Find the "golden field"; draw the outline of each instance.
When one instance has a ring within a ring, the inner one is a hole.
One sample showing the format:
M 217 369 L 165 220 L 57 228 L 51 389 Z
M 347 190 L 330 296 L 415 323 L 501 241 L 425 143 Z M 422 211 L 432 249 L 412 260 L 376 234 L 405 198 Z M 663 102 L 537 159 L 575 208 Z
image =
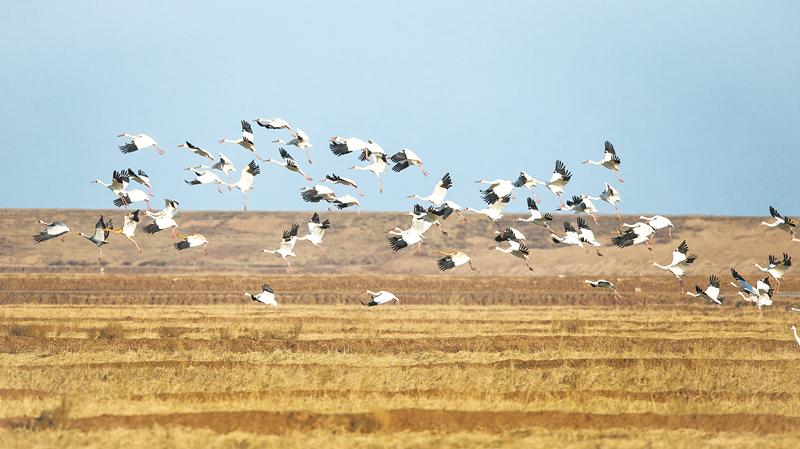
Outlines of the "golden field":
M 798 286 L 790 278 L 763 319 L 752 307 L 738 307 L 732 298 L 722 311 L 682 296 L 668 276 L 617 278 L 624 298 L 617 302 L 608 293 L 581 286 L 577 277 L 401 276 L 310 276 L 194 275 L 0 274 L 0 448 L 59 447 L 220 447 L 225 448 L 292 447 L 520 447 L 594 448 L 599 447 L 794 447 L 800 436 L 800 351 L 788 328 L 800 315 L 785 310 Z M 393 290 L 403 301 L 404 311 L 388 306 L 367 309 L 358 304 L 365 288 Z M 247 300 L 241 292 L 256 291 L 264 280 L 272 284 L 282 305 L 277 312 Z

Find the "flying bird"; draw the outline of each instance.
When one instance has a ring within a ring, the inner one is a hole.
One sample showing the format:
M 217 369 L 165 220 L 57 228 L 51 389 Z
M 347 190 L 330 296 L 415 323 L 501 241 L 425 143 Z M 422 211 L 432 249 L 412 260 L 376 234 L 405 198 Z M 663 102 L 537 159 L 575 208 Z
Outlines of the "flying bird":
M 661 265 L 653 261 L 653 265 L 661 269 L 668 271 L 674 275 L 679 281 L 681 290 L 685 292 L 683 285 L 683 277 L 688 271 L 693 263 L 697 258 L 696 254 L 688 255 L 689 249 L 687 242 L 684 240 L 672 253 L 672 260 L 669 265 Z
M 407 197 L 429 202 L 437 206 L 441 205 L 444 201 L 449 189 L 453 186 L 452 180 L 449 173 L 446 173 L 437 183 L 430 195 L 424 197 L 414 194 Z
M 704 291 L 700 286 L 695 286 L 695 292 L 686 292 L 687 295 L 697 298 L 705 299 L 721 308 L 723 303 L 720 294 L 720 283 L 719 279 L 715 274 L 709 277 L 709 284 Z
M 615 299 L 619 300 L 621 297 L 615 285 L 610 281 L 603 279 L 597 280 L 585 280 L 581 282 L 588 285 L 589 285 L 593 288 L 609 289 L 613 292 Z
M 149 177 L 147 173 L 142 170 L 141 169 L 135 172 L 131 168 L 127 168 L 127 174 L 128 178 L 146 187 L 147 187 L 149 196 L 153 198 L 152 184 Z
M 781 279 L 790 268 L 792 263 L 791 258 L 788 254 L 784 253 L 781 261 L 775 255 L 769 255 L 768 264 L 765 268 L 755 263 L 755 267 L 762 271 L 767 273 L 777 281 L 776 292 L 780 287 Z
M 186 142 L 177 146 L 180 148 L 186 148 L 198 156 L 207 158 L 212 161 L 216 160 L 215 159 L 212 153 L 189 142 L 190 141 L 184 141 Z
M 304 240 L 311 243 L 321 251 L 323 257 L 327 257 L 324 249 L 322 245 L 325 232 L 331 227 L 329 219 L 321 220 L 320 216 L 315 212 L 307 224 L 308 228 L 308 231 L 306 235 L 297 238 L 297 240 Z
M 413 229 L 408 229 L 406 230 L 393 230 L 389 231 L 389 236 L 387 240 L 392 250 L 396 252 L 411 245 L 417 245 L 417 253 L 421 255 L 421 243 L 424 238 L 419 232 Z
M 438 268 L 443 272 L 468 263 L 470 268 L 473 271 L 479 271 L 473 265 L 470 257 L 465 253 L 461 251 L 441 252 L 439 253 L 444 256 L 437 261 Z
M 268 163 L 272 163 L 285 168 L 291 171 L 299 174 L 305 177 L 309 182 L 313 179 L 305 174 L 303 170 L 299 166 L 289 153 L 285 149 L 281 147 L 279 149 L 279 153 L 284 160 L 280 161 L 269 158 L 264 161 Z
M 229 189 L 234 188 L 239 189 L 243 195 L 243 210 L 247 211 L 248 194 L 253 188 L 254 179 L 260 172 L 260 167 L 255 162 L 255 160 L 251 160 L 247 167 L 241 170 L 240 177 L 236 183 L 228 185 Z
M 182 239 L 178 242 L 174 243 L 175 249 L 179 251 L 202 246 L 203 248 L 204 255 L 208 255 L 208 243 L 207 239 L 204 235 L 195 233 L 196 234 L 184 235 L 178 235 Z
M 94 244 L 100 249 L 100 253 L 102 254 L 102 246 L 109 243 L 108 240 L 109 232 L 108 228 L 112 226 L 112 222 L 110 219 L 107 226 L 104 220 L 104 217 L 101 215 L 98 221 L 95 226 L 95 232 L 91 235 L 87 235 L 81 232 L 79 234 Z
M 166 229 L 171 229 L 173 236 L 177 235 L 178 224 L 175 222 L 174 217 L 176 216 L 179 203 L 177 201 L 169 199 L 164 199 L 165 208 L 159 211 L 145 210 L 145 215 L 154 220 L 153 222 L 143 228 L 146 234 L 154 234 Z
M 282 258 L 287 264 L 287 270 L 290 271 L 292 270 L 291 264 L 288 257 L 297 257 L 293 251 L 297 238 L 299 227 L 298 223 L 294 223 L 289 230 L 284 230 L 281 243 L 278 249 L 272 250 L 265 249 L 259 252 L 276 254 Z
M 561 202 L 561 197 L 567 184 L 570 182 L 572 174 L 566 168 L 563 162 L 558 159 L 555 164 L 555 168 L 550 180 L 545 185 L 549 190 L 559 198 Z
M 775 220 L 771 222 L 762 221 L 761 224 L 770 228 L 776 228 L 787 232 L 790 236 L 790 241 L 800 242 L 800 239 L 795 238 L 796 223 L 789 217 L 785 217 L 780 214 L 779 211 L 772 206 L 769 207 L 770 214 Z
M 285 129 L 292 132 L 292 128 L 288 121 L 277 117 L 269 119 L 258 118 L 254 120 L 258 126 L 265 127 L 263 128 L 276 130 L 279 129 Z
M 594 247 L 597 255 L 599 256 L 603 256 L 599 249 L 601 245 L 595 238 L 594 233 L 582 217 L 577 217 L 577 224 L 578 226 L 580 239 Z
M 502 198 L 507 196 L 511 196 L 514 190 L 514 185 L 511 181 L 502 179 L 497 179 L 493 180 L 479 180 L 475 183 L 488 184 L 489 187 L 481 191 L 483 200 L 490 205 L 494 204 Z
M 332 200 L 332 204 L 340 210 L 351 207 L 356 207 L 357 213 L 360 217 L 360 209 L 361 205 L 358 199 L 350 195 L 343 195 L 341 196 L 334 196 Z
M 312 162 L 309 150 L 314 146 L 310 143 L 310 139 L 306 133 L 302 130 L 298 128 L 297 131 L 292 133 L 292 139 L 288 142 L 281 139 L 274 140 L 273 143 L 276 143 L 280 145 L 291 145 L 296 147 L 306 152 L 308 162 L 311 164 Z
M 605 189 L 600 195 L 599 199 L 606 202 L 611 205 L 615 210 L 617 219 L 620 223 L 622 219 L 620 210 L 617 204 L 621 201 L 621 196 L 618 190 L 609 184 L 604 182 Z
M 568 220 L 563 223 L 564 231 L 564 236 L 559 236 L 553 233 L 549 234 L 553 243 L 570 246 L 576 246 L 585 249 L 584 245 L 585 241 L 574 227 Z
M 252 130 L 251 125 L 247 121 L 241 120 L 242 133 L 242 137 L 235 140 L 224 138 L 219 141 L 220 144 L 224 144 L 226 143 L 239 145 L 254 154 L 255 157 L 260 160 L 263 160 L 257 153 Z
M 366 293 L 370 295 L 370 301 L 365 303 L 362 299 L 361 303 L 365 306 L 372 307 L 388 303 L 394 301 L 398 309 L 403 310 L 400 306 L 400 300 L 393 294 L 386 291 L 382 291 L 374 292 L 366 289 Z
M 377 178 L 379 182 L 379 192 L 382 193 L 383 191 L 382 180 L 380 175 L 385 171 L 387 166 L 387 162 L 386 155 L 381 153 L 375 153 L 370 157 L 371 163 L 365 166 L 354 166 L 350 167 L 351 170 L 355 170 L 366 171 L 373 173 Z
M 364 194 L 358 187 L 358 186 L 354 180 L 336 175 L 337 174 L 332 174 L 328 175 L 322 180 L 319 182 L 325 182 L 342 185 L 354 188 L 360 196 L 364 196 Z
M 133 243 L 140 255 L 143 252 L 138 244 L 134 239 L 136 229 L 140 220 L 139 215 L 140 210 L 135 210 L 125 215 L 122 229 L 115 229 L 110 222 L 107 229 L 110 232 L 118 234 L 123 236 Z
M 647 223 L 638 222 L 633 225 L 626 225 L 630 228 L 624 231 L 618 231 L 619 235 L 612 237 L 612 243 L 618 247 L 623 248 L 643 243 L 647 246 L 648 250 L 652 251 L 650 244 L 650 239 L 655 232 L 655 230 Z
M 151 136 L 144 134 L 136 134 L 134 135 L 124 132 L 117 135 L 117 137 L 123 137 L 132 139 L 132 141 L 118 147 L 123 154 L 126 154 L 152 147 L 156 150 L 159 155 L 163 155 L 166 153 Z
M 197 185 L 212 184 L 216 185 L 216 188 L 219 193 L 222 193 L 221 186 L 226 185 L 230 191 L 232 188 L 230 184 L 224 182 L 218 175 L 211 171 L 205 170 L 193 170 L 195 175 L 195 179 L 191 180 L 184 180 L 184 182 L 190 185 Z
M 530 215 L 529 217 L 521 218 L 517 218 L 517 221 L 524 222 L 528 222 L 544 227 L 552 232 L 553 231 L 549 224 L 553 219 L 552 214 L 548 213 L 542 214 L 539 210 L 534 199 L 530 197 L 527 198 L 528 211 Z
M 312 187 L 304 187 L 301 191 L 301 196 L 304 201 L 313 203 L 317 203 L 323 200 L 333 204 L 336 200 L 335 192 L 327 186 L 319 184 Z
M 503 197 L 488 207 L 483 209 L 478 210 L 468 207 L 463 210 L 484 215 L 490 219 L 495 222 L 499 230 L 499 220 L 501 220 L 503 216 L 502 210 L 503 211 L 510 201 L 511 195 Z
M 412 165 L 419 167 L 425 177 L 429 176 L 429 173 L 423 168 L 423 162 L 419 156 L 410 149 L 405 148 L 391 156 L 391 161 L 396 164 L 392 167 L 392 171 L 399 172 L 407 168 Z
M 59 221 L 47 222 L 38 219 L 38 223 L 46 226 L 39 233 L 33 236 L 33 238 L 36 243 L 40 243 L 51 239 L 60 238 L 63 243 L 64 241 L 64 236 L 70 232 L 70 228 L 64 223 Z
M 619 182 L 624 184 L 624 182 L 619 173 L 621 161 L 617 155 L 611 142 L 605 140 L 604 158 L 598 161 L 587 160 L 582 163 L 584 164 L 599 165 L 614 172 Z
M 735 269 L 731 268 L 731 274 L 735 281 L 730 284 L 739 290 L 738 293 L 745 301 L 755 304 L 759 310 L 759 314 L 763 317 L 763 312 L 762 307 L 773 305 L 772 297 L 775 291 L 771 288 L 768 277 L 758 280 L 755 287 L 746 281 Z
M 528 247 L 524 244 L 520 242 L 512 240 L 508 241 L 509 246 L 506 248 L 495 246 L 492 250 L 498 251 L 505 254 L 511 254 L 511 255 L 524 260 L 526 266 L 530 271 L 534 271 L 533 267 L 530 265 L 529 258 L 530 256 Z
M 540 200 L 533 189 L 540 186 L 546 186 L 547 183 L 532 177 L 526 172 L 520 172 L 519 176 L 513 184 L 516 188 L 524 187 L 531 191 L 533 195 L 535 202 L 540 202 Z
M 126 170 L 120 171 L 114 170 L 112 176 L 112 183 L 106 183 L 99 179 L 96 179 L 90 182 L 95 183 L 103 186 L 109 189 L 115 196 L 120 197 L 124 196 L 124 192 L 128 185 L 129 181 L 129 177 Z
M 657 231 L 665 228 L 667 229 L 669 238 L 672 238 L 672 229 L 674 226 L 672 222 L 667 218 L 661 215 L 655 215 L 650 217 L 644 216 L 639 217 L 640 220 L 645 220 L 650 227 L 655 231 Z
M 361 152 L 365 150 L 368 145 L 366 141 L 356 137 L 343 137 L 335 136 L 330 138 L 329 148 L 334 155 L 341 156 L 356 152 Z
M 265 283 L 266 284 L 262 284 L 262 291 L 256 294 L 244 293 L 244 297 L 245 296 L 249 297 L 252 301 L 259 302 L 263 304 L 272 306 L 273 308 L 277 308 L 278 304 L 275 298 L 274 290 L 270 285 Z

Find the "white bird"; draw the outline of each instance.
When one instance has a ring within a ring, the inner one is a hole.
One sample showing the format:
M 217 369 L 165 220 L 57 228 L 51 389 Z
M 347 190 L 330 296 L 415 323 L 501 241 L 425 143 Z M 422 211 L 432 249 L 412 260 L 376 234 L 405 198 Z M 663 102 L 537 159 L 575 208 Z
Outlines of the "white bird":
M 451 177 L 449 173 L 446 173 L 436 184 L 431 194 L 425 197 L 414 194 L 407 197 L 429 202 L 437 206 L 442 204 L 449 189 L 453 186 Z
M 584 248 L 584 240 L 569 221 L 565 221 L 563 224 L 564 230 L 564 236 L 559 236 L 554 233 L 551 233 L 550 236 L 553 243 Z
M 242 137 L 235 140 L 224 138 L 219 141 L 220 144 L 228 143 L 240 145 L 242 147 L 253 153 L 256 158 L 260 160 L 263 160 L 258 154 L 255 147 L 254 138 L 251 126 L 247 121 L 241 120 L 242 133 Z
M 461 251 L 441 252 L 439 253 L 444 256 L 437 261 L 438 268 L 443 272 L 448 270 L 468 263 L 471 271 L 479 271 L 473 265 L 470 257 L 465 253 Z
M 655 230 L 647 223 L 638 222 L 633 225 L 624 225 L 630 228 L 624 231 L 618 231 L 619 235 L 612 237 L 612 243 L 618 247 L 623 248 L 643 243 L 647 246 L 648 250 L 652 251 L 650 244 L 650 239 L 655 232 Z
M 400 300 L 393 294 L 389 292 L 385 291 L 381 291 L 375 292 L 368 290 L 365 291 L 371 296 L 371 300 L 368 302 L 361 301 L 362 305 L 370 307 L 376 306 L 388 303 L 394 301 L 398 309 L 403 310 L 400 306 Z
M 762 271 L 767 273 L 777 281 L 776 292 L 780 287 L 781 279 L 790 268 L 791 266 L 791 256 L 783 252 L 783 259 L 779 260 L 775 255 L 769 255 L 769 264 L 765 268 L 755 263 L 755 267 Z
M 497 224 L 498 221 L 502 219 L 503 215 L 502 211 L 503 211 L 510 201 L 511 197 L 510 195 L 501 198 L 490 206 L 486 208 L 478 210 L 468 207 L 463 210 L 485 215 L 486 216 Z
M 283 159 L 282 161 L 275 160 L 270 158 L 264 161 L 268 163 L 272 163 L 285 168 L 291 171 L 299 174 L 305 177 L 309 182 L 313 179 L 306 174 L 299 166 L 289 153 L 283 148 L 279 148 L 279 153 Z
M 497 179 L 493 180 L 479 180 L 475 183 L 488 184 L 489 187 L 481 191 L 482 195 L 482 198 L 487 204 L 492 205 L 502 198 L 507 196 L 511 196 L 514 190 L 514 185 L 511 181 L 503 179 Z
M 709 284 L 704 291 L 700 286 L 695 286 L 695 293 L 687 292 L 686 294 L 693 297 L 705 299 L 718 306 L 721 307 L 723 303 L 722 300 L 723 298 L 719 295 L 720 291 L 720 283 L 719 279 L 715 274 L 709 277 Z
M 385 171 L 387 166 L 387 162 L 386 155 L 381 153 L 376 153 L 370 156 L 371 163 L 365 166 L 353 166 L 349 168 L 353 170 L 367 171 L 375 174 L 379 182 L 379 192 L 382 193 L 383 189 L 382 184 L 382 180 L 380 175 Z
M 193 170 L 196 177 L 192 181 L 184 180 L 184 182 L 190 185 L 197 185 L 212 184 L 216 185 L 217 191 L 222 194 L 221 186 L 224 185 L 228 186 L 229 191 L 232 188 L 230 184 L 224 182 L 218 175 L 213 172 L 206 170 Z
M 144 202 L 147 204 L 147 208 L 150 208 L 150 195 L 140 189 L 133 189 L 129 190 L 125 190 L 121 193 L 119 198 L 113 200 L 113 204 L 117 207 L 127 206 L 134 203 L 140 202 Z
M 411 212 L 407 213 L 412 217 L 411 227 L 409 229 L 422 235 L 435 224 L 442 234 L 446 236 L 447 232 L 443 230 L 439 221 L 446 212 L 444 209 L 435 209 L 431 206 L 427 210 L 418 204 L 416 204 Z M 394 231 L 403 231 L 399 228 L 395 227 Z
M 593 288 L 600 288 L 609 289 L 613 291 L 615 299 L 619 300 L 621 297 L 615 285 L 611 282 L 607 280 L 603 279 L 597 280 L 585 280 L 581 282 L 589 285 Z
M 770 214 L 775 220 L 771 222 L 762 221 L 761 224 L 770 228 L 775 228 L 780 229 L 786 232 L 790 235 L 790 241 L 798 242 L 800 239 L 795 238 L 796 223 L 789 217 L 784 217 L 772 206 L 769 207 Z
M 334 155 L 341 156 L 356 152 L 361 152 L 366 149 L 368 145 L 366 141 L 356 137 L 346 137 L 334 136 L 330 138 L 329 148 Z
M 683 281 L 683 277 L 688 271 L 692 264 L 697 258 L 697 254 L 688 255 L 689 248 L 687 242 L 684 240 L 672 253 L 672 260 L 669 265 L 661 265 L 653 261 L 653 265 L 661 269 L 671 272 L 679 281 L 682 292 L 684 292 Z
M 360 209 L 361 205 L 358 199 L 350 195 L 343 195 L 341 196 L 334 196 L 332 199 L 332 204 L 340 210 L 350 207 L 356 207 L 357 213 L 360 217 Z
M 763 317 L 763 312 L 762 307 L 773 305 L 772 297 L 775 291 L 770 286 L 768 277 L 758 280 L 755 287 L 746 281 L 735 269 L 731 268 L 731 272 L 732 276 L 736 282 L 729 283 L 740 291 L 737 292 L 745 301 L 753 303 L 757 306 L 761 317 Z
M 109 243 L 108 240 L 109 232 L 108 227 L 112 227 L 112 222 L 110 219 L 107 226 L 104 220 L 104 217 L 101 215 L 96 225 L 94 234 L 90 235 L 83 234 L 81 231 L 79 234 L 94 244 L 100 249 L 100 253 L 102 254 L 102 246 Z
M 444 209 L 445 211 L 443 217 L 445 220 L 451 213 L 456 213 L 459 217 L 460 222 L 463 223 L 467 221 L 467 218 L 463 214 L 463 208 L 455 202 L 449 200 L 445 200 L 441 205 L 437 206 L 437 209 Z
M 540 200 L 533 189 L 540 186 L 546 186 L 547 183 L 532 177 L 526 172 L 520 172 L 518 179 L 514 183 L 514 187 L 521 188 L 519 187 L 524 187 L 531 191 L 534 197 L 535 202 L 539 202 Z
M 791 328 L 792 332 L 796 342 L 797 342 L 798 346 L 800 346 L 800 336 L 798 336 L 798 333 L 795 325 L 792 325 Z
M 609 184 L 604 182 L 605 187 L 604 191 L 600 195 L 599 199 L 608 203 L 614 207 L 618 221 L 622 221 L 621 213 L 619 208 L 617 204 L 621 201 L 621 196 L 618 190 Z
M 272 142 L 283 145 L 291 145 L 296 147 L 306 152 L 308 162 L 311 164 L 312 162 L 310 155 L 309 149 L 313 148 L 313 146 L 310 142 L 310 139 L 306 133 L 302 130 L 298 128 L 297 131 L 292 133 L 292 139 L 288 142 L 278 139 Z
M 667 218 L 663 216 L 659 215 L 655 215 L 650 217 L 644 216 L 640 216 L 639 219 L 647 221 L 647 223 L 653 230 L 657 231 L 665 228 L 668 230 L 668 234 L 669 238 L 672 238 L 672 229 L 674 226 L 672 222 Z
M 304 201 L 313 203 L 317 203 L 324 200 L 330 203 L 335 202 L 336 198 L 334 191 L 327 186 L 319 184 L 312 187 L 305 187 L 301 189 L 301 196 Z
M 525 235 L 520 231 L 512 227 L 507 227 L 502 231 L 495 231 L 495 241 L 499 243 L 506 241 L 511 241 L 524 242 L 526 239 Z
M 292 132 L 292 128 L 288 121 L 277 117 L 269 119 L 258 118 L 254 120 L 256 124 L 262 127 L 275 130 L 280 129 L 286 129 Z
M 284 230 L 281 243 L 278 249 L 272 250 L 265 249 L 260 252 L 267 253 L 276 254 L 282 258 L 287 264 L 287 270 L 290 271 L 292 270 L 290 261 L 289 261 L 288 257 L 297 257 L 293 251 L 297 238 L 299 227 L 300 226 L 296 223 L 292 225 L 291 230 Z
M 595 161 L 587 160 L 582 163 L 602 166 L 614 172 L 616 175 L 619 182 L 624 183 L 623 179 L 620 176 L 619 171 L 621 162 L 620 158 L 616 154 L 615 150 L 611 142 L 605 140 L 605 147 L 603 160 Z
M 417 253 L 421 255 L 421 243 L 424 238 L 418 231 L 413 229 L 401 230 L 390 230 L 387 240 L 392 250 L 395 252 L 412 245 L 417 245 Z
M 219 161 L 210 167 L 213 169 L 220 170 L 228 176 L 230 172 L 235 171 L 235 167 L 231 159 L 230 159 L 222 153 L 219 153 Z
M 152 147 L 156 150 L 159 155 L 163 155 L 166 153 L 151 136 L 144 134 L 136 134 L 134 135 L 124 132 L 117 135 L 117 137 L 123 137 L 133 139 L 130 143 L 125 144 L 118 147 L 123 154 L 131 153 L 140 150 Z
M 336 175 L 337 174 L 329 174 L 319 182 L 328 182 L 334 184 L 338 184 L 351 187 L 355 189 L 360 196 L 364 196 L 364 194 L 358 187 L 358 186 L 354 180 Z
M 212 161 L 216 160 L 215 159 L 212 153 L 189 142 L 190 141 L 184 141 L 186 142 L 177 146 L 180 148 L 186 148 L 195 154 L 199 156 L 207 158 Z
M 125 237 L 133 243 L 140 255 L 143 252 L 138 244 L 134 239 L 135 235 L 135 231 L 140 220 L 139 215 L 140 210 L 135 210 L 125 215 L 122 229 L 115 229 L 111 223 L 109 223 L 107 230 L 113 233 L 119 234 Z
M 153 197 L 152 185 L 149 177 L 147 173 L 140 169 L 135 172 L 129 167 L 127 170 L 127 175 L 129 179 L 135 181 L 143 186 L 147 187 L 149 196 Z
M 391 156 L 391 160 L 396 164 L 392 167 L 392 171 L 399 172 L 407 168 L 411 165 L 419 167 L 425 177 L 429 176 L 429 173 L 423 168 L 423 162 L 419 156 L 410 149 L 405 148 Z
M 47 222 L 38 219 L 38 222 L 46 227 L 32 237 L 37 244 L 55 238 L 61 238 L 61 241 L 64 242 L 64 236 L 71 231 L 67 225 L 59 221 Z
M 262 290 L 259 294 L 244 293 L 244 296 L 248 297 L 253 301 L 259 302 L 263 304 L 272 306 L 273 308 L 277 308 L 278 304 L 275 298 L 274 291 L 270 285 L 265 283 L 266 284 L 262 284 Z
M 493 249 L 505 254 L 510 254 L 518 258 L 523 259 L 527 267 L 530 271 L 534 271 L 533 267 L 530 265 L 529 258 L 529 250 L 526 245 L 520 242 L 509 240 L 508 242 L 509 246 L 506 248 L 502 248 L 496 245 Z
M 99 179 L 96 179 L 90 182 L 95 183 L 103 186 L 109 189 L 115 196 L 120 197 L 124 194 L 124 190 L 126 189 L 129 182 L 129 178 L 126 170 L 120 171 L 115 170 L 112 175 L 112 183 L 106 183 Z
M 594 233 L 582 217 L 577 217 L 577 223 L 579 230 L 580 239 L 594 247 L 597 255 L 599 256 L 603 256 L 599 249 L 601 245 L 595 238 Z
M 254 177 L 260 174 L 260 167 L 256 164 L 254 160 L 251 160 L 247 167 L 241 170 L 240 177 L 236 183 L 232 184 L 228 184 L 229 189 L 236 188 L 242 192 L 243 196 L 243 210 L 247 211 L 248 193 L 249 191 L 253 190 Z
M 560 198 L 564 191 L 565 186 L 570 182 L 572 174 L 567 170 L 565 165 L 559 159 L 556 162 L 554 171 L 550 179 L 546 184 L 546 187 L 560 199 Z
M 327 257 L 324 249 L 322 245 L 325 232 L 331 227 L 329 219 L 322 220 L 315 211 L 307 225 L 308 227 L 308 231 L 306 235 L 297 238 L 298 241 L 305 240 L 311 243 L 315 246 L 320 249 L 323 257 Z
M 523 218 L 517 218 L 516 222 L 517 221 L 524 222 L 529 222 L 546 228 L 552 232 L 549 222 L 553 220 L 552 214 L 548 213 L 542 214 L 539 210 L 534 199 L 528 196 L 527 201 L 528 209 L 530 216 Z
M 178 235 L 182 240 L 173 244 L 176 250 L 185 250 L 185 249 L 203 246 L 204 255 L 208 255 L 208 243 L 207 239 L 204 235 L 195 233 L 196 234 L 184 235 Z
M 156 211 L 146 210 L 144 214 L 154 220 L 154 222 L 144 227 L 145 234 L 154 234 L 163 230 L 168 229 L 172 230 L 173 235 L 177 235 L 176 230 L 178 226 L 174 219 L 177 213 L 178 202 L 170 199 L 164 199 L 165 207 L 160 211 Z
M 567 201 L 565 205 L 561 205 L 558 210 L 565 211 L 571 211 L 577 214 L 580 213 L 585 213 L 591 217 L 596 224 L 599 224 L 597 218 L 597 209 L 591 201 L 593 199 L 598 199 L 600 198 L 591 197 L 584 194 L 572 196 L 572 199 Z

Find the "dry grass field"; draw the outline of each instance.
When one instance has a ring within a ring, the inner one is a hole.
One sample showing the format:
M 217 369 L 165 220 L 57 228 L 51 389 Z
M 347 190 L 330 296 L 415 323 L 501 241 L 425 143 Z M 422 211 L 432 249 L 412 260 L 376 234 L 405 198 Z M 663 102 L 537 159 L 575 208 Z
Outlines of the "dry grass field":
M 800 286 L 788 279 L 775 306 L 761 319 L 752 307 L 736 307 L 732 299 L 723 311 L 682 297 L 669 277 L 619 277 L 623 300 L 580 286 L 578 277 L 398 276 L 270 276 L 282 305 L 277 313 L 241 297 L 243 290 L 257 290 L 261 280 L 252 276 L 0 274 L 0 448 L 40 447 L 255 448 L 335 447 L 360 448 L 550 447 L 569 448 L 626 447 L 676 448 L 681 447 L 795 447 L 800 435 L 800 352 L 787 327 L 800 317 L 784 309 Z M 364 288 L 390 289 L 404 299 L 405 312 L 391 306 L 367 309 L 358 304 Z

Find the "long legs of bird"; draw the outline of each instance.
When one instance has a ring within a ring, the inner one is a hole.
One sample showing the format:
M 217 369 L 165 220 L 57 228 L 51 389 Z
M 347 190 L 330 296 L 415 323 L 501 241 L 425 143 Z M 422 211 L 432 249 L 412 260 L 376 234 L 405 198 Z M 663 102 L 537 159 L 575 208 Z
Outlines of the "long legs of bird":
M 379 193 L 381 193 L 383 192 L 382 177 L 381 179 L 380 175 L 377 175 L 379 182 Z
M 477 272 L 479 270 L 472 264 L 471 260 L 468 261 L 471 271 Z
M 599 223 L 596 215 L 591 213 L 587 214 L 591 217 L 596 225 L 599 225 Z
M 616 213 L 616 217 L 619 223 L 622 224 L 623 220 L 620 209 L 619 208 L 615 206 Z
M 142 251 L 140 247 L 136 241 L 131 237 L 126 236 L 135 246 L 137 250 L 141 255 L 142 253 Z
M 290 272 L 290 274 L 293 270 L 290 262 L 288 258 L 284 258 L 284 259 L 287 263 L 287 272 Z
M 422 255 L 421 244 L 421 242 L 418 242 L 416 246 L 416 252 L 418 255 Z
M 534 271 L 534 268 L 530 265 L 528 260 L 526 258 L 525 263 L 527 267 L 530 271 Z
M 419 165 L 420 170 L 421 170 L 423 175 L 426 177 L 430 176 L 429 175 L 429 172 L 428 172 L 424 169 L 422 165 Z
M 448 236 L 448 233 L 442 228 L 441 224 L 437 221 L 435 223 L 437 227 L 440 231 L 443 236 Z
M 243 211 L 247 211 L 247 207 L 248 197 L 247 193 L 243 193 Z
M 459 211 L 456 211 L 456 213 L 459 217 L 459 223 L 463 224 L 464 223 L 468 221 L 464 214 Z
M 318 247 L 321 253 L 323 258 L 327 258 L 327 255 L 325 249 L 320 245 Z
M 405 309 L 404 308 L 400 306 L 400 302 L 399 299 L 395 299 L 396 308 L 400 310 L 401 311 L 405 311 Z

